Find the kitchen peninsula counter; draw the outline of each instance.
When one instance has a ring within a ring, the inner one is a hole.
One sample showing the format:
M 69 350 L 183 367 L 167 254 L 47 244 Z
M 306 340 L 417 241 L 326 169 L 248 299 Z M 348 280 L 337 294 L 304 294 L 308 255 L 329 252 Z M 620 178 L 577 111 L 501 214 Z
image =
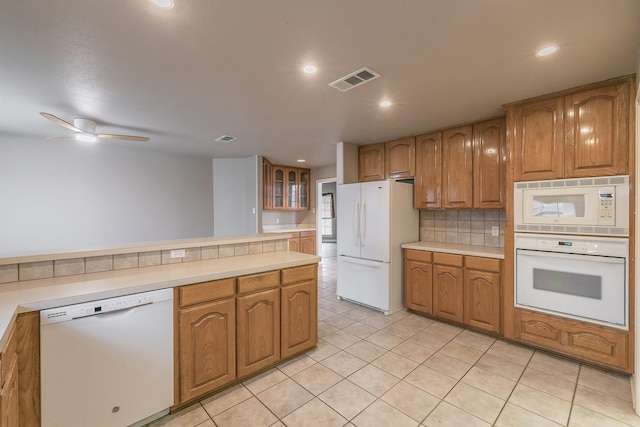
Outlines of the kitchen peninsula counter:
M 404 249 L 409 249 L 416 250 L 437 252 L 489 258 L 504 259 L 504 248 L 491 247 L 459 244 L 432 242 L 422 241 L 407 243 L 400 245 Z
M 295 252 L 279 251 L 174 264 L 168 264 L 146 267 L 102 272 L 0 284 L 0 330 L 2 334 L 0 341 L 0 349 L 8 338 L 8 328 L 19 313 L 31 312 L 60 306 L 178 286 L 287 268 L 317 263 L 321 261 L 319 257 Z

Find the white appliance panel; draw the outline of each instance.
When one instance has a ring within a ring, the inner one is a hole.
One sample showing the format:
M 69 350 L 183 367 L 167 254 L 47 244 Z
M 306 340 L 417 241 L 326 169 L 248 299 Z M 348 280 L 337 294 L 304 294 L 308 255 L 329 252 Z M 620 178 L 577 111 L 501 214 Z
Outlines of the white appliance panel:
M 391 226 L 390 219 L 390 181 L 381 181 L 377 182 L 362 183 L 361 196 L 361 218 L 360 222 L 361 232 L 361 258 L 385 262 L 390 262 L 390 230 Z
M 360 184 L 345 184 L 337 186 L 337 204 L 338 210 L 337 217 L 337 247 L 338 255 L 344 255 L 354 257 L 360 257 L 360 218 L 361 212 L 360 189 Z
M 164 292 L 168 299 L 132 308 L 52 323 L 43 318 L 41 329 L 41 353 L 42 427 L 68 427 L 83 426 L 104 427 L 127 426 L 164 411 L 173 405 L 173 313 L 172 288 L 156 292 Z M 69 307 L 43 311 L 41 317 L 48 311 L 69 309 L 69 318 L 95 310 L 91 308 L 79 308 L 90 304 L 81 304 Z M 93 303 L 109 304 L 113 299 Z
M 354 301 L 376 308 L 385 307 L 389 307 L 389 275 L 390 263 L 385 263 L 341 256 L 338 259 L 338 269 L 337 294 L 342 298 Z

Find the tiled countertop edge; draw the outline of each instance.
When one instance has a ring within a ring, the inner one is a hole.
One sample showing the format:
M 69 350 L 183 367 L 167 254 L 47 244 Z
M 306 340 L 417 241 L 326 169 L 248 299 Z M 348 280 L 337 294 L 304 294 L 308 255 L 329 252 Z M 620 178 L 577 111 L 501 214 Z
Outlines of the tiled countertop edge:
M 409 249 L 447 253 L 463 255 L 489 258 L 504 259 L 504 248 L 500 248 L 468 245 L 445 243 L 418 241 L 420 242 L 405 243 L 400 246 L 404 249 Z
M 0 330 L 2 334 L 0 341 L 0 349 L 4 346 L 9 332 L 8 328 L 18 314 L 124 295 L 209 281 L 316 263 L 320 261 L 320 257 L 295 252 L 282 251 L 275 252 L 193 262 L 185 264 L 172 264 L 126 270 L 120 270 L 74 276 L 58 277 L 6 284 L 0 287 Z

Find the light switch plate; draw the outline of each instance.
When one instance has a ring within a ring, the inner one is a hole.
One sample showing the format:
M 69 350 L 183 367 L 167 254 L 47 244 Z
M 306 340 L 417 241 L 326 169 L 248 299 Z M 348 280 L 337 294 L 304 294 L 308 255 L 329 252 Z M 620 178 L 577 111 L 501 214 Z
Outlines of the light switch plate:
M 185 249 L 178 249 L 174 250 L 171 250 L 170 254 L 170 258 L 173 259 L 177 258 L 181 258 L 185 257 L 186 253 Z
M 492 226 L 492 236 L 499 236 L 499 226 Z

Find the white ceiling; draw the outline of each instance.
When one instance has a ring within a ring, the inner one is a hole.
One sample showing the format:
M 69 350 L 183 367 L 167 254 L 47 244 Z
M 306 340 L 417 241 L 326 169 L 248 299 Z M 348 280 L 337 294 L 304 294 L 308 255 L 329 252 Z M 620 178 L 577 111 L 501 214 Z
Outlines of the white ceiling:
M 336 142 L 372 143 L 501 114 L 504 103 L 635 72 L 640 44 L 640 0 L 175 0 L 175 8 L 163 11 L 146 0 L 2 0 L 0 15 L 0 136 L 43 137 L 71 133 L 38 116 L 42 110 L 69 121 L 78 116 L 97 120 L 99 132 L 150 136 L 150 143 L 108 141 L 104 143 L 214 157 L 237 157 L 260 154 L 276 162 L 291 164 L 303 157 L 311 168 L 335 163 Z M 343 94 L 327 84 L 366 65 L 383 76 Z M 550 58 L 535 58 L 534 53 L 549 42 L 560 46 L 559 52 Z M 239 139 L 225 146 L 211 141 L 223 133 Z M 305 75 L 300 68 L 310 62 L 320 69 L 316 75 Z M 386 110 L 377 105 L 383 97 L 394 103 Z

